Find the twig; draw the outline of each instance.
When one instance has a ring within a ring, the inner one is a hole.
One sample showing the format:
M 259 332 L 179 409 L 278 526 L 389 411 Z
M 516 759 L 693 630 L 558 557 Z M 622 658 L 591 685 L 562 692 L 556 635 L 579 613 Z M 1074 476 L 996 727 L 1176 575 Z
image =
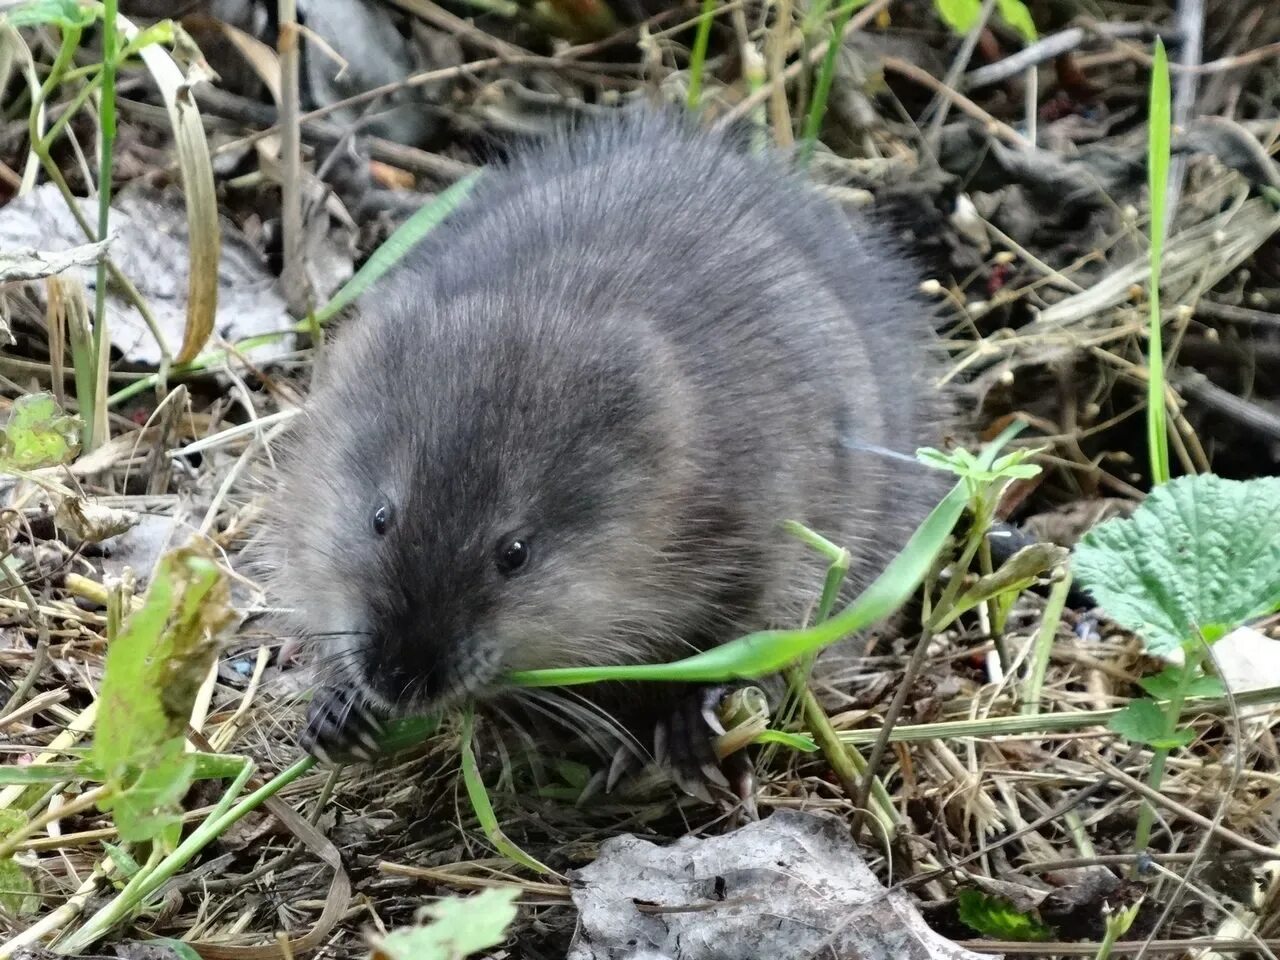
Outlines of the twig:
M 1029 140 L 1010 126 L 998 120 L 972 100 L 949 87 L 922 68 L 900 58 L 890 56 L 882 61 L 884 68 L 896 73 L 932 90 L 951 102 L 958 109 L 983 123 L 989 130 L 1010 144 L 1025 149 L 1033 146 Z
M 1152 789 L 1144 783 L 1098 757 L 1090 757 L 1086 762 L 1140 795 L 1151 803 L 1170 811 L 1242 849 L 1280 861 L 1280 848 L 1270 848 L 1249 839 L 1215 822 L 1211 819 Z
M 1072 27 L 1048 36 L 993 64 L 975 69 L 964 76 L 962 88 L 967 91 L 974 91 L 1012 78 L 1031 68 L 1076 49 L 1090 39 L 1099 38 L 1107 39 L 1128 38 L 1143 40 L 1151 39 L 1158 34 L 1164 37 L 1166 45 L 1177 41 L 1176 33 L 1161 31 L 1149 23 L 1092 23 L 1082 26 Z
M 1200 299 L 1194 306 L 1194 315 L 1214 320 L 1248 325 L 1261 328 L 1280 330 L 1280 313 L 1271 312 L 1225 304 Z
M 1194 398 L 1220 414 L 1235 420 L 1250 429 L 1273 439 L 1280 440 L 1280 417 L 1266 409 L 1217 386 L 1202 373 L 1183 369 L 1174 374 L 1174 382 L 1182 394 Z
M 1177 28 L 1181 38 L 1180 48 L 1176 62 L 1184 68 L 1174 76 L 1172 95 L 1172 125 L 1174 130 L 1185 129 L 1190 120 L 1195 104 L 1199 78 L 1193 69 L 1201 64 L 1204 21 L 1204 0 L 1178 0 L 1176 15 Z M 1170 158 L 1166 194 L 1166 212 L 1163 228 L 1166 239 L 1170 235 L 1177 212 L 1186 172 L 1187 156 L 1178 154 Z
M 278 45 L 280 72 L 281 115 L 280 166 L 282 198 L 283 258 L 282 276 L 284 291 L 291 310 L 295 316 L 304 316 L 311 308 L 311 297 L 307 278 L 303 244 L 303 221 L 301 195 L 301 152 L 299 90 L 299 26 L 297 21 L 296 0 L 279 0 L 278 10 L 279 30 Z
M 717 121 L 716 128 L 727 127 L 748 116 L 758 107 L 769 100 L 775 87 L 793 81 L 807 68 L 815 65 L 822 60 L 833 40 L 843 41 L 844 37 L 861 29 L 890 4 L 891 0 L 874 0 L 848 20 L 840 37 L 817 44 L 803 57 L 789 65 L 781 74 L 772 75 L 767 82 L 740 101 Z
M 979 40 L 995 8 L 996 0 L 984 0 L 978 19 L 966 34 L 943 81 L 944 86 L 951 90 L 960 89 L 963 76 Z M 926 111 L 926 115 L 931 115 L 926 135 L 927 141 L 936 147 L 937 142 L 951 106 L 951 101 L 942 95 L 940 91 L 936 91 L 933 99 Z

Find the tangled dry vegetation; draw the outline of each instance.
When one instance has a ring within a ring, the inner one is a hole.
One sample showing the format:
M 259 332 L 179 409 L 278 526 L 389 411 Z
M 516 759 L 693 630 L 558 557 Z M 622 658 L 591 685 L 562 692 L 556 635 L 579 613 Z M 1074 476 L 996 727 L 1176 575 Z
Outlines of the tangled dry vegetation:
M 505 838 L 554 872 L 543 876 L 496 853 L 460 780 L 460 728 L 449 721 L 422 746 L 373 767 L 299 769 L 295 740 L 307 678 L 254 619 L 263 600 L 237 560 L 258 508 L 252 468 L 304 391 L 314 346 L 292 323 L 329 299 L 398 223 L 518 135 L 539 133 L 556 115 L 593 112 L 641 95 L 700 100 L 707 122 L 752 121 L 787 145 L 805 128 L 834 22 L 844 31 L 809 171 L 836 199 L 891 216 L 929 273 L 971 448 L 1020 417 L 1043 472 L 1008 487 L 998 517 L 1066 548 L 1102 517 L 1129 513 L 1149 486 L 1146 449 L 1147 109 L 1153 37 L 1171 49 L 1174 135 L 1164 280 L 1170 433 L 1175 470 L 1243 478 L 1273 474 L 1280 454 L 1280 170 L 1271 158 L 1280 134 L 1280 12 L 1261 2 L 1028 3 L 1039 37 L 1028 43 L 987 2 L 967 31 L 950 29 L 926 0 L 863 3 L 711 2 L 705 61 L 698 66 L 697 9 L 667 3 L 351 3 L 378 16 L 335 31 L 336 4 L 304 3 L 304 58 L 289 53 L 291 4 L 187 4 L 170 66 L 122 64 L 116 82 L 111 260 L 133 287 L 93 303 L 102 280 L 65 197 L 91 197 L 80 213 L 92 220 L 101 116 L 86 67 L 103 60 L 98 27 L 87 27 L 62 82 L 45 89 L 46 154 L 31 154 L 32 89 L 54 69 L 65 29 L 43 24 L 5 33 L 0 75 L 0 332 L 13 335 L 0 358 L 0 405 L 45 390 L 88 421 L 88 452 L 45 472 L 89 518 L 71 519 L 45 484 L 9 477 L 0 488 L 0 745 L 7 770 L 39 770 L 82 758 L 99 709 L 108 623 L 141 597 L 160 552 L 199 530 L 234 574 L 214 613 L 240 615 L 189 720 L 200 751 L 253 758 L 249 790 L 290 769 L 297 779 L 225 828 L 96 943 L 74 939 L 146 856 L 97 805 L 101 789 L 76 774 L 0 786 L 0 835 L 18 870 L 0 873 L 0 956 L 41 956 L 42 947 L 151 957 L 138 942 L 157 936 L 186 940 L 202 957 L 362 956 L 370 933 L 402 927 L 432 897 L 514 884 L 522 907 L 497 957 L 562 957 L 578 920 L 563 873 L 592 861 L 603 839 L 627 832 L 655 839 L 721 831 L 725 814 L 653 780 L 575 804 L 589 772 L 554 746 L 527 751 L 478 723 L 475 754 Z M 980 952 L 1095 957 L 1110 914 L 1137 906 L 1116 954 L 1271 953 L 1280 942 L 1280 763 L 1274 733 L 1280 669 L 1265 648 L 1237 670 L 1257 681 L 1184 716 L 1195 738 L 1171 752 L 1159 793 L 1144 786 L 1155 749 L 1121 738 L 1106 725 L 1161 665 L 1072 594 L 1022 591 L 999 634 L 1011 661 L 1002 668 L 985 606 L 922 639 L 917 611 L 865 640 L 865 654 L 820 692 L 834 727 L 879 766 L 882 828 L 861 831 L 863 852 L 882 880 L 912 893 L 933 929 Z M 759 764 L 759 810 L 822 809 L 856 820 L 855 804 L 823 758 L 773 745 Z M 110 368 L 89 411 L 71 369 L 77 331 L 104 309 L 110 318 Z M 188 830 L 222 810 L 232 772 L 196 781 L 181 803 Z M 983 928 L 963 919 L 964 891 L 977 891 L 1024 922 Z M 1135 854 L 1134 835 L 1144 800 L 1157 814 L 1149 853 Z M 1037 700 L 1027 698 L 1026 675 L 1039 650 L 1049 657 Z M 139 28 L 170 7 L 122 3 Z M 56 274 L 27 250 L 74 252 Z M 906 690 L 886 744 L 882 734 L 895 692 Z M 918 644 L 927 643 L 919 671 L 903 680 Z M 384 17 L 393 39 L 374 42 Z M 151 306 L 146 325 L 129 301 Z

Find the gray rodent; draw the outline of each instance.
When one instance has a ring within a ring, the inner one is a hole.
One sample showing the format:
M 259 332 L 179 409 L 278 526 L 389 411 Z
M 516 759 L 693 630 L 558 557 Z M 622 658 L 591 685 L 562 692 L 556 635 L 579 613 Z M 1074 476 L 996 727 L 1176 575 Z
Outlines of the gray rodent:
M 294 611 L 286 629 L 322 645 L 329 691 L 313 705 L 305 744 L 321 755 L 370 741 L 361 721 L 499 693 L 507 670 L 673 660 L 768 625 L 798 626 L 821 588 L 825 562 L 780 527 L 796 519 L 852 552 L 851 586 L 865 585 L 904 543 L 940 493 L 935 474 L 910 460 L 916 446 L 939 438 L 942 406 L 932 388 L 930 307 L 916 295 L 920 277 L 881 229 L 852 220 L 774 155 L 751 152 L 736 134 L 709 132 L 674 114 L 646 107 L 563 133 L 484 174 L 462 205 L 378 285 L 329 346 L 282 472 L 266 536 L 276 601 Z M 570 717 L 587 701 L 602 720 L 627 716 L 624 734 L 647 743 L 642 725 L 675 708 L 671 692 L 632 691 L 638 711 L 620 708 L 617 690 L 583 701 L 574 689 Z

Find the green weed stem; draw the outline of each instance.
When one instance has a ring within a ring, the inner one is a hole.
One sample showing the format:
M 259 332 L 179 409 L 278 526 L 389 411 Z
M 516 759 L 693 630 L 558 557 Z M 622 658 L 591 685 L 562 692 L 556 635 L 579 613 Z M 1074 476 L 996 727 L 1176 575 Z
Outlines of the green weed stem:
M 1162 317 L 1160 299 L 1161 264 L 1167 227 L 1165 206 L 1170 155 L 1171 123 L 1168 63 L 1162 39 L 1156 38 L 1149 107 L 1148 178 L 1150 205 L 1150 265 L 1147 418 L 1148 445 L 1153 486 L 1170 480 L 1169 446 L 1167 424 L 1165 376 L 1162 341 Z
M 1171 741 L 1176 734 L 1189 687 L 1200 671 L 1201 655 L 1189 649 L 1189 645 L 1184 645 L 1184 662 L 1178 676 L 1178 683 L 1173 695 L 1164 705 L 1164 728 L 1162 732 L 1162 740 Z M 1150 802 L 1145 802 L 1141 808 L 1136 828 L 1134 849 L 1137 854 L 1147 849 L 1155 816 L 1155 808 Z M 1163 778 L 1166 763 L 1171 747 L 1162 745 L 1153 747 L 1153 755 L 1146 782 L 1152 791 L 1159 791 Z M 1135 863 L 1134 868 L 1135 874 L 1139 866 Z
M 201 850 L 241 819 L 313 767 L 316 761 L 310 757 L 304 757 L 237 803 L 236 799 L 254 772 L 255 764 L 246 758 L 239 774 L 210 814 L 173 852 L 140 870 L 117 896 L 101 908 L 59 948 L 62 953 L 81 954 L 135 912 L 151 895 L 189 863 Z
M 808 165 L 820 134 L 830 92 L 833 83 L 839 55 L 843 47 L 841 40 L 848 22 L 855 10 L 865 5 L 869 0 L 847 0 L 838 10 L 832 26 L 831 39 L 824 56 L 806 117 L 799 153 L 800 164 Z
M 868 776 L 868 764 L 856 747 L 843 743 L 808 683 L 808 676 L 814 655 L 810 655 L 803 663 L 789 668 L 787 675 L 790 692 L 799 702 L 806 727 L 831 767 L 847 797 L 853 801 L 864 794 L 858 778 Z M 829 563 L 815 621 L 821 623 L 829 619 L 851 562 L 850 552 L 797 522 L 789 521 L 784 525 L 790 533 L 828 559 Z M 875 801 L 875 816 L 891 832 L 897 824 L 897 815 L 887 790 L 878 777 L 870 775 L 870 792 Z
M 1069 569 L 1053 584 L 1034 643 L 1032 657 L 1023 689 L 1021 713 L 1032 716 L 1040 711 L 1043 686 L 1054 640 L 1072 581 Z
M 696 34 L 690 57 L 690 76 L 687 97 L 687 108 L 692 111 L 698 108 L 700 101 L 707 53 L 716 0 L 703 0 Z

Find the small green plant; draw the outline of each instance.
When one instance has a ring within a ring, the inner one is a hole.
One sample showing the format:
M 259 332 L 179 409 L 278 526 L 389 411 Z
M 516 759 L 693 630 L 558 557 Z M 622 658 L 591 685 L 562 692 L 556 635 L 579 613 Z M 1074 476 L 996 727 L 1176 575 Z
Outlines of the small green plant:
M 109 236 L 115 128 L 116 71 L 134 56 L 141 56 L 161 87 L 172 120 L 188 210 L 190 259 L 187 326 L 177 360 L 184 363 L 194 357 L 213 330 L 216 302 L 218 253 L 220 241 L 211 163 L 199 115 L 186 90 L 189 81 L 161 46 L 176 41 L 173 23 L 165 20 L 139 31 L 118 15 L 117 0 L 85 4 L 75 0 L 32 0 L 0 15 L 0 23 L 13 28 L 48 26 L 60 31 L 59 50 L 43 82 L 30 70 L 27 74 L 32 88 L 28 122 L 30 160 L 23 181 L 23 191 L 33 187 L 38 167 L 58 189 L 88 240 L 102 242 Z M 87 450 L 106 439 L 98 425 L 105 424 L 106 368 L 109 346 L 106 310 L 108 282 L 119 286 L 148 324 L 167 362 L 169 349 L 145 300 L 103 253 L 98 259 L 95 308 L 91 326 L 84 321 L 85 332 L 71 324 L 71 351 L 75 372 L 77 403 L 85 424 L 83 442 Z M 96 224 L 87 219 L 52 156 L 53 147 L 74 117 L 96 96 L 98 101 L 99 151 Z M 85 31 L 99 24 L 103 55 L 99 63 L 77 68 L 74 61 Z M 64 86 L 75 92 L 48 131 L 43 126 L 46 109 L 55 92 Z
M 1130 905 L 1114 909 L 1104 903 L 1105 930 L 1103 939 L 1094 960 L 1109 960 L 1113 952 L 1115 943 L 1128 932 L 1137 917 L 1144 899 L 1140 896 Z
M 506 937 L 506 931 L 515 918 L 517 890 L 513 888 L 491 888 L 470 897 L 448 897 L 420 909 L 417 925 L 394 931 L 378 940 L 371 951 L 370 960 L 459 960 L 500 945 Z
M 1202 670 L 1211 645 L 1238 626 L 1280 609 L 1280 477 L 1235 482 L 1212 475 L 1179 478 L 1156 488 L 1130 518 L 1109 520 L 1090 531 L 1075 549 L 1074 574 L 1112 620 L 1140 636 L 1149 655 L 1176 660 L 1160 673 L 1141 681 L 1149 697 L 1134 701 L 1111 721 L 1111 729 L 1127 739 L 1150 746 L 1154 750 L 1147 784 L 1158 791 L 1169 752 L 1192 741 L 1192 732 L 1178 723 L 1187 698 L 1217 696 L 1222 687 Z M 1139 816 L 1135 845 L 1138 851 L 1146 849 L 1155 812 L 1148 803 Z
M 57 405 L 56 399 L 49 393 L 25 395 L 14 401 L 8 421 L 0 434 L 0 472 L 18 474 L 31 470 L 69 463 L 79 454 L 82 422 L 76 417 L 64 413 Z
M 973 889 L 963 889 L 957 893 L 958 915 L 962 922 L 980 934 L 995 939 L 1023 942 L 1040 942 L 1052 939 L 1054 932 L 1032 911 L 1021 911 L 1008 900 Z
M 960 34 L 966 34 L 977 25 L 981 17 L 983 4 L 981 0 L 934 0 L 935 7 L 940 17 L 951 29 Z M 1036 41 L 1038 35 L 1029 10 L 1023 0 L 997 0 L 996 13 L 1029 44 Z
M 994 459 L 979 457 L 961 448 L 948 453 L 926 447 L 917 454 L 921 462 L 957 475 L 966 494 L 970 522 L 955 570 L 967 571 L 977 555 L 982 577 L 961 592 L 965 582 L 962 576 L 954 576 L 936 606 L 930 629 L 935 632 L 944 629 L 962 615 L 980 604 L 986 604 L 998 655 L 1003 669 L 1009 669 L 1011 662 L 1003 643 L 1003 625 L 1015 598 L 1058 560 L 1058 555 L 1050 545 L 1035 545 L 1019 552 L 998 571 L 994 570 L 988 534 L 994 521 L 1001 498 L 1009 485 L 1016 480 L 1032 478 L 1040 472 L 1040 467 L 1028 461 L 1041 449 L 1020 449 Z

